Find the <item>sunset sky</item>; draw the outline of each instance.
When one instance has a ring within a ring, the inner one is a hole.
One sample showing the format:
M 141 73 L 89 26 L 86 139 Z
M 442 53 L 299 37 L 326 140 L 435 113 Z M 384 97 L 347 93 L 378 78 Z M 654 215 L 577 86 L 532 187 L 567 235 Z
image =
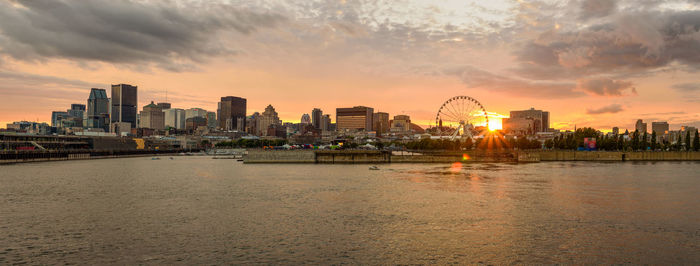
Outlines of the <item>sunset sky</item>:
M 139 110 L 151 101 L 162 102 L 168 89 L 168 101 L 178 108 L 198 107 L 214 111 L 221 96 L 240 96 L 248 99 L 248 114 L 263 110 L 269 103 L 274 106 L 284 121 L 299 122 L 301 116 L 317 107 L 334 117 L 336 107 L 367 106 L 395 115 L 408 114 L 416 124 L 428 125 L 443 101 L 453 96 L 466 95 L 479 100 L 489 111 L 507 115 L 509 111 L 533 107 L 550 111 L 553 127 L 563 129 L 587 126 L 608 130 L 614 126 L 632 129 L 637 118 L 647 121 L 669 121 L 673 130 L 682 125 L 700 126 L 700 0 L 670 1 L 638 0 L 509 1 L 505 0 L 473 1 L 132 1 L 101 0 L 75 1 L 42 0 L 28 1 L 0 0 L 0 127 L 13 120 L 50 121 L 51 111 L 68 109 L 71 103 L 85 104 L 91 87 L 109 89 L 109 84 L 128 83 L 139 87 Z

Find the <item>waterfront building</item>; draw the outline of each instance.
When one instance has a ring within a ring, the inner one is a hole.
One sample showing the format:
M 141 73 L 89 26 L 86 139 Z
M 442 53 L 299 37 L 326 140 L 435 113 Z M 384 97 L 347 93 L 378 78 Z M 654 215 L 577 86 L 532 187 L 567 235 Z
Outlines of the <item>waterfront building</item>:
M 635 130 L 636 130 L 641 134 L 647 132 L 647 123 L 645 123 L 641 120 L 643 119 L 638 119 L 635 125 Z
M 658 137 L 663 136 L 669 133 L 669 125 L 668 123 L 664 121 L 665 122 L 652 122 L 652 132 L 655 132 Z
M 310 118 L 309 114 L 303 114 L 301 118 L 300 123 L 303 125 L 312 124 L 311 117 Z
M 186 118 L 184 109 L 176 108 L 171 108 L 169 109 L 163 110 L 164 114 L 164 126 L 167 128 L 173 128 L 179 130 L 185 130 L 185 120 Z
M 312 125 L 317 129 L 321 129 L 321 125 L 323 114 L 322 110 L 318 108 L 314 108 L 312 111 L 311 115 L 312 121 Z
M 240 131 L 245 131 L 247 102 L 245 98 L 230 96 L 225 97 L 221 97 L 220 108 L 218 123 L 218 127 L 224 130 L 231 131 L 235 130 Z
M 110 111 L 110 101 L 108 97 L 105 89 L 92 88 L 87 102 L 87 107 L 86 118 L 87 116 L 86 126 L 87 128 L 100 129 L 104 130 L 105 132 L 109 131 L 110 117 L 109 113 Z
M 360 106 L 356 106 L 351 108 L 336 108 L 336 120 L 337 126 L 339 131 L 353 131 L 357 130 L 362 131 L 371 131 L 373 124 L 373 117 L 374 109 L 370 107 Z
M 49 134 L 51 130 L 49 124 L 45 123 L 32 122 L 28 121 L 20 121 L 18 122 L 8 123 L 5 128 L 9 131 L 20 132 L 24 132 L 32 134 L 45 135 Z
M 268 128 L 276 126 L 280 126 L 282 124 L 279 118 L 277 113 L 272 105 L 268 105 L 265 110 L 259 118 L 257 125 L 257 135 L 262 136 L 268 136 Z
M 389 116 L 389 114 L 385 112 L 377 112 L 373 114 L 373 130 L 376 131 L 377 136 L 381 136 L 381 135 L 390 131 Z
M 111 85 L 111 123 L 120 122 L 125 122 L 130 124 L 132 128 L 137 127 L 137 106 L 138 102 L 137 91 L 137 86 L 134 86 L 126 84 Z
M 528 110 L 510 111 L 510 117 L 502 119 L 503 127 L 504 131 L 511 131 L 520 132 L 524 131 L 531 132 L 530 134 L 534 134 L 538 132 L 548 132 L 550 125 L 550 114 L 548 111 L 538 110 L 531 108 Z M 527 126 L 531 128 L 525 128 L 522 126 Z M 512 127 L 507 127 L 506 124 L 510 124 L 508 125 Z
M 143 107 L 143 109 L 140 113 L 140 121 L 139 128 L 145 128 L 159 130 L 163 130 L 165 127 L 165 116 L 163 111 L 161 107 L 155 104 L 152 100 L 151 103 Z
M 411 121 L 409 116 L 407 115 L 396 115 L 392 121 L 390 130 L 391 132 L 400 133 L 406 133 L 411 131 Z

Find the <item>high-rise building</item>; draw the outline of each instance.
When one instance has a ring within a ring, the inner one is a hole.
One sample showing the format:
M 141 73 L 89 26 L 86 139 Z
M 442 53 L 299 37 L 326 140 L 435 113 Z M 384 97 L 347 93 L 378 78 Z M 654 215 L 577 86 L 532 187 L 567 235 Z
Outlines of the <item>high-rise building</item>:
M 265 110 L 259 118 L 257 126 L 257 135 L 266 136 L 268 135 L 268 129 L 271 126 L 275 126 L 283 124 L 279 118 L 277 113 L 272 105 L 268 105 Z
M 187 118 L 185 124 L 185 129 L 190 133 L 196 130 L 200 127 L 205 127 L 207 126 L 207 122 L 205 117 L 195 116 L 193 117 Z
M 373 130 L 376 131 L 377 136 L 380 136 L 385 133 L 389 132 L 390 128 L 389 119 L 389 114 L 385 112 L 377 112 L 373 114 Z
M 669 133 L 669 125 L 668 123 L 664 121 L 665 122 L 652 122 L 652 133 L 655 132 L 657 136 L 662 136 Z
M 510 118 L 506 120 L 511 124 L 527 124 L 518 121 L 521 120 L 533 120 L 527 123 L 532 123 L 533 128 L 529 130 L 533 133 L 542 132 L 548 132 L 550 125 L 550 115 L 548 111 L 537 110 L 533 108 L 528 109 L 530 110 L 510 111 Z M 504 126 L 504 130 L 506 130 L 505 125 Z
M 207 112 L 206 116 L 207 120 L 207 127 L 212 128 L 216 128 L 217 126 L 217 114 L 214 112 Z
M 186 110 L 186 115 L 185 113 L 186 118 L 199 117 L 206 118 L 207 116 L 207 111 L 201 108 L 191 108 Z
M 370 107 L 360 106 L 356 106 L 351 108 L 336 108 L 336 119 L 337 127 L 339 131 L 348 130 L 358 130 L 371 131 L 373 124 L 373 117 L 374 109 Z
M 160 102 L 156 104 L 158 105 L 157 106 L 161 107 L 162 110 L 166 110 L 171 108 L 171 103 L 164 102 Z
M 165 127 L 165 115 L 161 107 L 155 104 L 152 100 L 151 103 L 143 107 L 143 109 L 140 113 L 140 121 L 139 128 L 146 128 L 159 130 L 163 130 Z
M 65 118 L 69 117 L 69 113 L 64 111 L 53 111 L 52 113 L 51 122 L 51 126 L 54 127 L 61 127 L 61 120 L 65 119 Z
M 303 125 L 312 124 L 311 117 L 310 118 L 309 114 L 303 114 L 301 118 L 300 123 Z
M 219 128 L 226 130 L 233 130 L 244 131 L 245 129 L 247 101 L 245 98 L 236 97 L 232 96 L 221 97 L 220 107 L 220 111 L 219 115 L 218 124 Z
M 325 116 L 324 114 L 321 120 L 321 128 L 319 128 L 323 131 L 331 131 L 331 119 L 329 114 L 326 114 Z
M 110 131 L 109 130 L 110 119 L 109 115 L 110 111 L 109 100 L 105 89 L 92 88 L 89 97 L 87 101 L 87 119 L 86 128 L 97 128 L 102 129 L 106 132 Z
M 638 119 L 635 125 L 635 130 L 636 130 L 641 134 L 647 132 L 647 123 L 645 123 L 641 120 L 643 119 Z
M 180 130 L 184 130 L 185 128 L 185 124 L 186 120 L 185 115 L 185 111 L 184 109 L 176 108 L 171 108 L 169 109 L 163 110 L 164 114 L 164 118 L 165 120 L 164 124 L 166 128 L 172 128 Z
M 321 129 L 321 122 L 323 114 L 322 110 L 318 108 L 314 108 L 312 111 L 311 117 L 312 119 L 312 123 L 313 127 L 317 129 Z
M 135 128 L 137 124 L 137 107 L 138 103 L 137 90 L 137 86 L 134 86 L 126 84 L 111 85 L 111 122 L 125 122 L 131 124 L 131 128 Z

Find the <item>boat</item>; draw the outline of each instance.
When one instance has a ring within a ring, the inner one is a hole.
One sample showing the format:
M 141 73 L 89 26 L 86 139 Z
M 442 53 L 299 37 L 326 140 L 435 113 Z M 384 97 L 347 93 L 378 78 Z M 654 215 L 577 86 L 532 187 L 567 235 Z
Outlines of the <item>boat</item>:
M 160 158 L 156 157 L 152 157 L 151 161 L 152 160 L 160 160 Z
M 371 166 L 370 165 L 369 170 L 380 170 L 378 166 Z
M 169 157 L 170 160 L 174 160 L 174 158 L 173 157 Z

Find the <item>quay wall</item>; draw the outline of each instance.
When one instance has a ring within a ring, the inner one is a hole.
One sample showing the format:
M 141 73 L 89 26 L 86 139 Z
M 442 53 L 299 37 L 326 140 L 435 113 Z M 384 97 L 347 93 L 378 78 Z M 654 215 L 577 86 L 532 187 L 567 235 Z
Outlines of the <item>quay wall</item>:
M 8 164 L 32 162 L 58 161 L 69 160 L 76 160 L 97 159 L 112 158 L 135 157 L 151 156 L 167 154 L 176 154 L 181 152 L 185 152 L 185 150 L 133 150 L 111 151 L 89 150 L 66 150 L 62 151 L 0 151 L 0 164 Z
M 341 150 L 336 151 L 292 150 L 249 150 L 247 155 L 243 157 L 245 163 L 308 163 L 341 164 L 364 163 L 370 164 L 385 163 L 442 163 L 465 162 L 513 162 L 534 163 L 544 161 L 667 161 L 700 161 L 700 152 L 618 152 L 596 151 L 542 151 L 538 150 L 526 151 L 498 151 L 486 152 L 482 151 L 448 152 L 414 153 L 410 155 L 400 154 L 393 154 L 387 151 Z

